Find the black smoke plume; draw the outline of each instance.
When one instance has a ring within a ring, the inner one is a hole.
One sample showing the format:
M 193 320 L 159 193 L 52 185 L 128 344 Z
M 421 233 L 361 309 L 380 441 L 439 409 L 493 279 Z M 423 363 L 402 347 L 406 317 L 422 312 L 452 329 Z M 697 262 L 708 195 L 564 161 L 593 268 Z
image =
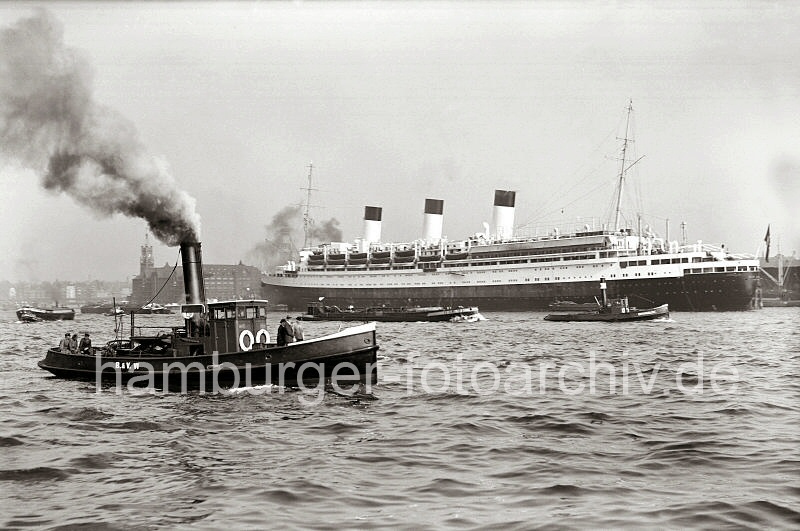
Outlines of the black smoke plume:
M 198 241 L 200 223 L 193 198 L 178 188 L 165 163 L 150 155 L 139 139 L 135 127 L 117 112 L 94 101 L 92 91 L 92 71 L 87 61 L 78 51 L 63 46 L 63 27 L 48 11 L 40 10 L 32 16 L 0 30 L 0 153 L 32 170 L 40 176 L 45 189 L 65 193 L 100 216 L 110 216 L 117 213 L 144 219 L 155 236 L 167 245 L 176 245 L 182 241 Z
M 318 242 L 342 241 L 342 233 L 339 227 L 338 219 L 332 218 L 323 222 L 320 226 L 312 225 L 310 232 L 310 238 Z
M 302 207 L 298 205 L 291 205 L 285 207 L 275 214 L 269 224 L 265 226 L 266 237 L 265 241 L 255 246 L 248 254 L 248 259 L 259 266 L 262 270 L 270 271 L 277 266 L 285 264 L 288 260 L 295 260 L 299 259 L 298 248 L 304 242 Z M 309 233 L 310 240 L 309 245 L 342 240 L 342 231 L 338 228 L 339 222 L 334 217 L 318 225 L 313 222 Z

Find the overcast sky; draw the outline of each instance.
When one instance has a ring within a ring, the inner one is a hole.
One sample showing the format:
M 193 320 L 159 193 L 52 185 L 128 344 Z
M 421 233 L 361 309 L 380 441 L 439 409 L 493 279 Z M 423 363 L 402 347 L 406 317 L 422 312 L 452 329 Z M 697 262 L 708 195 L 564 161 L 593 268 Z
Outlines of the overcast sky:
M 408 241 L 421 235 L 425 197 L 444 199 L 444 234 L 455 240 L 482 230 L 481 222 L 491 220 L 494 189 L 517 190 L 516 223 L 532 232 L 608 221 L 619 163 L 617 155 L 628 101 L 633 100 L 633 160 L 642 156 L 626 179 L 626 218 L 634 227 L 638 212 L 662 236 L 669 217 L 670 239 L 680 238 L 680 222 L 686 220 L 688 239 L 725 245 L 735 251 L 755 253 L 770 223 L 773 255 L 779 238 L 786 255 L 800 248 L 800 5 L 794 2 L 549 2 L 283 3 L 0 3 L 0 26 L 9 27 L 41 5 L 63 26 L 64 45 L 79 50 L 91 65 L 93 98 L 130 120 L 148 151 L 166 163 L 178 187 L 196 199 L 205 263 L 237 263 L 268 235 L 264 228 L 282 207 L 303 202 L 309 162 L 314 163 L 314 218 L 337 218 L 347 242 L 362 234 L 364 205 L 383 206 L 383 240 Z M 139 248 L 148 229 L 144 220 L 122 216 L 99 217 L 66 194 L 44 190 L 40 176 L 6 159 L 0 165 L 0 280 L 124 279 L 138 274 Z M 155 242 L 155 265 L 176 262 L 178 249 Z

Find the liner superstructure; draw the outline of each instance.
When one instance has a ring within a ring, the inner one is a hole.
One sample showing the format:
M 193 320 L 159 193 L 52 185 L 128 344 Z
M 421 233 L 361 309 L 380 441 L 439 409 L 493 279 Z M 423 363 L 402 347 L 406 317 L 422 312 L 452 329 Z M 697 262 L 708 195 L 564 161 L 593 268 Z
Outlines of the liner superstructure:
M 697 242 L 685 246 L 650 233 L 634 234 L 630 228 L 614 231 L 585 229 L 562 235 L 554 231 L 547 236 L 513 237 L 508 226 L 513 226 L 514 192 L 496 190 L 493 226 L 465 240 L 421 239 L 403 243 L 358 242 L 354 244 L 330 243 L 301 251 L 301 260 L 282 267 L 262 280 L 264 297 L 275 303 L 283 303 L 301 310 L 309 302 L 324 296 L 327 304 L 365 306 L 380 304 L 404 306 L 453 305 L 478 306 L 483 310 L 516 310 L 545 309 L 555 301 L 592 302 L 601 276 L 607 279 L 609 297 L 626 297 L 639 306 L 668 304 L 672 310 L 745 310 L 750 309 L 759 289 L 759 262 L 753 255 L 733 254 L 723 248 Z
M 732 254 L 724 249 L 702 244 L 684 245 L 658 238 L 648 230 L 634 232 L 620 226 L 622 193 L 626 174 L 641 158 L 631 162 L 625 159 L 632 139 L 628 137 L 633 104 L 629 101 L 621 154 L 613 230 L 591 230 L 589 226 L 562 236 L 556 229 L 546 236 L 516 237 L 514 231 L 515 191 L 495 190 L 492 225 L 484 224 L 485 231 L 463 240 L 450 241 L 441 237 L 442 203 L 426 199 L 424 236 L 412 242 L 393 244 L 380 243 L 371 231 L 355 245 L 334 243 L 302 251 L 300 263 L 291 262 L 262 281 L 265 297 L 275 303 L 284 303 L 294 308 L 303 308 L 307 302 L 324 296 L 328 304 L 361 306 L 388 305 L 451 305 L 478 306 L 483 310 L 513 310 L 544 309 L 556 301 L 590 302 L 594 300 L 595 287 L 602 276 L 607 279 L 609 297 L 628 297 L 633 304 L 655 306 L 667 303 L 672 310 L 742 310 L 750 308 L 759 296 L 759 263 L 753 256 Z

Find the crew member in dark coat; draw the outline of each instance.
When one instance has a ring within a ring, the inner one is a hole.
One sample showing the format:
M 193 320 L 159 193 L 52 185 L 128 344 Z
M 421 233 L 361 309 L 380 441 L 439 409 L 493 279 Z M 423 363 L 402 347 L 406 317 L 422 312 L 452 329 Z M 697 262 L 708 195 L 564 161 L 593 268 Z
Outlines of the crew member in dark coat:
M 77 354 L 78 352 L 78 343 L 77 334 L 73 334 L 70 340 L 69 345 L 69 350 L 71 354 Z
M 293 341 L 293 334 L 291 326 L 285 319 L 281 319 L 280 323 L 278 328 L 276 342 L 277 340 L 277 346 L 285 346 L 289 342 Z
M 85 333 L 84 337 L 81 340 L 79 344 L 78 349 L 80 353 L 90 355 L 91 353 L 91 340 L 89 336 L 89 333 Z

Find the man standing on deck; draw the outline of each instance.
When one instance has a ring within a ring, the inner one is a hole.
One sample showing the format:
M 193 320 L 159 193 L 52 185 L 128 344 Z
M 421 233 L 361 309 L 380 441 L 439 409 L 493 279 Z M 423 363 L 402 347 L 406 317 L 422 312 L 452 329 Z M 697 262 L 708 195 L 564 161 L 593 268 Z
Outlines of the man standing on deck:
M 297 318 L 291 319 L 292 318 L 287 318 L 291 324 L 295 341 L 304 341 L 304 333 L 303 328 L 301 324 Z
M 291 320 L 291 316 L 287 316 L 283 321 L 283 325 L 286 330 L 286 343 L 293 343 L 296 339 L 295 337 L 293 325 Z
M 291 340 L 288 338 L 292 337 L 292 328 L 290 324 L 285 319 L 281 319 L 278 329 L 276 338 L 277 346 L 285 346 Z

